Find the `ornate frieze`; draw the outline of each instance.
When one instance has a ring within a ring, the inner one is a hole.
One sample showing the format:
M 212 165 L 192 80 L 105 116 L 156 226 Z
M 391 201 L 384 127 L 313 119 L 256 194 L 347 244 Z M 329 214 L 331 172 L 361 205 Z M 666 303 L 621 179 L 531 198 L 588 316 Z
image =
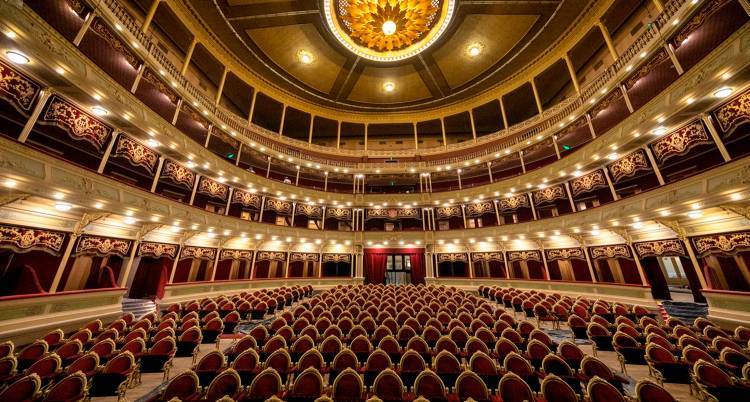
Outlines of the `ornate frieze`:
M 702 256 L 713 254 L 735 254 L 739 252 L 750 250 L 750 232 L 736 232 L 738 233 L 719 234 L 696 237 L 692 239 L 693 243 L 698 254 Z
M 258 209 L 261 207 L 262 199 L 260 195 L 236 189 L 233 193 L 232 203 L 238 203 L 246 207 L 253 207 Z
M 721 129 L 725 136 L 730 136 L 734 131 L 738 127 L 744 123 L 750 122 L 750 89 L 720 106 L 713 113 Z
M 506 198 L 500 199 L 498 202 L 498 209 L 501 211 L 513 211 L 521 207 L 530 208 L 529 200 L 526 194 L 519 194 L 514 196 Z
M 438 253 L 437 256 L 438 263 L 443 262 L 468 262 L 468 258 L 466 253 Z
M 239 141 L 235 138 L 232 137 L 226 133 L 214 127 L 212 130 L 212 136 L 216 137 L 223 142 L 236 150 L 239 146 Z
M 319 261 L 319 254 L 317 253 L 308 253 L 292 252 L 290 256 L 290 261 L 293 262 L 301 261 L 304 262 L 308 262 L 310 261 L 315 262 Z
M 563 260 L 577 259 L 581 260 L 585 260 L 585 255 L 582 248 L 562 248 L 560 249 L 545 249 L 545 256 L 548 261 Z
M 632 258 L 629 248 L 625 245 L 608 245 L 606 246 L 596 246 L 590 247 L 590 251 L 592 259 L 624 258 Z
M 606 188 L 608 186 L 606 179 L 602 170 L 597 170 L 574 179 L 570 181 L 571 191 L 572 196 L 576 196 L 583 193 L 602 188 Z
M 13 226 L 0 225 L 0 247 L 4 248 L 8 248 L 18 253 L 23 253 L 33 251 L 43 251 L 55 255 L 59 254 L 65 239 L 65 233 L 47 230 Z
M 444 219 L 452 217 L 463 217 L 460 206 L 446 206 L 442 207 L 436 208 L 436 217 L 439 219 Z
M 535 205 L 539 205 L 545 203 L 554 201 L 558 199 L 566 199 L 567 197 L 564 187 L 560 184 L 548 187 L 533 192 L 532 195 L 534 199 Z
M 92 23 L 90 29 L 99 36 L 113 48 L 117 52 L 123 56 L 131 66 L 135 69 L 140 65 L 140 61 L 120 39 L 102 22 L 100 18 L 96 18 Z
M 68 5 L 74 12 L 80 16 L 82 16 L 85 11 L 86 11 L 86 7 L 84 1 L 82 0 L 65 0 Z
M 609 165 L 608 164 L 608 169 L 611 175 L 613 182 L 617 183 L 622 180 L 633 176 L 640 171 L 647 171 L 651 169 L 648 162 L 647 157 L 644 150 L 640 149 L 624 157 Z
M 673 38 L 674 44 L 679 47 L 685 39 L 687 39 L 691 34 L 702 26 L 708 18 L 718 11 L 727 3 L 731 0 L 711 0 L 706 3 L 682 28 Z
M 664 240 L 660 240 L 644 242 L 633 243 L 633 246 L 638 256 L 643 257 L 670 256 L 680 256 L 678 257 L 686 256 L 686 252 L 682 242 L 677 239 L 668 239 Z
M 203 176 L 200 180 L 197 191 L 199 193 L 220 199 L 226 201 L 228 196 L 229 188 L 227 185 L 218 182 Z
M 602 111 L 607 109 L 612 103 L 620 100 L 623 96 L 622 91 L 619 90 L 619 88 L 616 88 L 611 92 L 603 99 L 593 107 L 590 111 L 591 116 L 595 117 Z
M 178 246 L 174 244 L 159 243 L 151 242 L 143 242 L 139 244 L 138 255 L 142 257 L 150 257 L 157 258 L 168 257 L 174 260 L 177 256 Z
M 475 262 L 504 261 L 504 257 L 502 252 L 475 252 L 471 254 L 472 262 Z
M 323 254 L 322 256 L 322 260 L 323 262 L 346 263 L 351 263 L 351 255 L 349 254 Z
M 83 254 L 88 255 L 97 255 L 101 256 L 112 255 L 118 255 L 125 258 L 127 256 L 131 246 L 131 240 L 126 240 L 93 236 L 82 236 L 79 240 L 75 250 L 75 254 L 79 255 Z
M 366 219 L 395 219 L 404 218 L 421 219 L 418 208 L 375 208 L 373 209 L 366 209 Z
M 263 251 L 259 251 L 255 261 L 286 261 L 286 252 Z
M 72 104 L 56 96 L 54 96 L 50 102 L 41 120 L 42 123 L 51 124 L 59 127 L 66 131 L 73 139 L 86 141 L 92 144 L 100 152 L 107 142 L 108 138 L 112 131 L 112 129 L 93 117 L 78 108 Z
M 12 68 L 0 60 L 0 96 L 5 100 L 11 104 L 18 110 L 22 112 L 29 112 L 31 109 L 37 96 L 41 90 L 41 86 L 25 75 Z
M 216 253 L 217 249 L 213 248 L 209 248 L 192 246 L 184 246 L 180 255 L 180 260 L 191 258 L 196 259 L 208 260 L 213 261 L 216 257 Z
M 293 208 L 292 202 L 284 200 L 267 197 L 266 200 L 264 209 L 269 211 L 273 211 L 280 215 L 290 215 L 292 211 L 292 206 Z
M 334 219 L 348 221 L 352 219 L 352 210 L 348 208 L 327 208 L 325 213 L 327 218 L 332 218 Z
M 541 252 L 537 250 L 527 250 L 525 251 L 511 251 L 507 252 L 509 262 L 510 261 L 530 261 L 528 260 L 542 262 Z
M 318 205 L 306 204 L 298 203 L 296 209 L 296 215 L 301 215 L 316 219 L 322 218 L 323 214 L 323 207 Z
M 198 124 L 205 129 L 209 127 L 209 121 L 196 110 L 190 106 L 183 103 L 183 105 L 181 108 L 181 113 L 185 113 L 189 115 L 191 119 L 195 121 Z
M 659 66 L 662 62 L 667 61 L 669 57 L 666 50 L 662 49 L 656 53 L 645 63 L 638 68 L 635 73 L 630 76 L 625 83 L 626 87 L 629 89 L 636 85 L 637 82 Z
M 713 144 L 701 121 L 694 121 L 682 127 L 660 139 L 652 143 L 650 146 L 657 161 L 663 162 L 673 157 L 687 154 L 693 148 L 700 145 Z
M 114 151 L 114 155 L 125 158 L 131 165 L 143 167 L 153 174 L 158 162 L 159 155 L 155 152 L 133 139 L 121 133 Z
M 253 251 L 251 250 L 222 249 L 219 258 L 222 261 L 227 260 L 244 260 L 251 261 L 253 256 Z
M 180 185 L 192 190 L 196 177 L 195 173 L 183 166 L 171 160 L 165 160 L 162 170 L 161 177 L 167 178 Z
M 475 217 L 490 213 L 494 214 L 494 206 L 492 201 L 482 201 L 484 202 L 473 203 L 465 205 L 465 213 L 467 217 Z
M 158 89 L 158 91 L 168 97 L 171 103 L 177 104 L 179 99 L 178 95 L 166 84 L 150 69 L 146 68 L 143 73 L 141 79 L 149 83 Z

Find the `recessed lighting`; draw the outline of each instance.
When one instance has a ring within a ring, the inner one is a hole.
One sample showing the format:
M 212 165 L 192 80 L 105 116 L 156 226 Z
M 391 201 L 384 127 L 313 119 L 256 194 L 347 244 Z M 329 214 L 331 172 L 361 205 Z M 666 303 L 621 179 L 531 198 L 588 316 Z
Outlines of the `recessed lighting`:
M 14 180 L 12 179 L 8 179 L 4 181 L 3 185 L 8 188 L 15 188 L 17 184 L 18 183 Z
M 692 219 L 696 219 L 702 217 L 703 213 L 702 210 L 695 210 L 688 212 L 687 216 Z
M 136 219 L 132 217 L 127 217 L 122 221 L 126 224 L 130 224 L 129 225 L 136 223 Z
M 304 64 L 308 65 L 314 62 L 314 55 L 310 52 L 306 50 L 298 50 L 297 55 L 298 61 L 303 64 Z
M 10 30 L 8 30 L 3 33 L 10 39 L 14 39 L 18 36 L 17 35 L 14 31 Z
M 154 148 L 156 148 L 160 146 L 160 143 L 157 141 L 153 139 L 149 139 L 147 143 L 148 143 L 149 147 Z
M 63 67 L 59 67 L 59 66 L 55 68 L 55 72 L 60 75 L 64 75 L 65 73 L 65 69 Z
M 383 84 L 383 90 L 386 92 L 393 92 L 395 89 L 395 84 L 392 82 L 387 82 Z
M 104 116 L 108 114 L 109 112 L 108 110 L 100 106 L 95 106 L 91 109 L 94 114 L 98 116 Z
M 730 195 L 730 199 L 734 201 L 738 201 L 742 199 L 743 198 L 741 193 L 734 193 Z
M 100 202 L 98 202 L 94 204 L 94 208 L 97 209 L 102 209 L 104 206 L 104 204 Z
M 393 35 L 396 32 L 397 26 L 395 22 L 390 20 L 388 20 L 383 23 L 382 28 L 383 33 L 387 36 Z
M 665 127 L 661 126 L 660 126 L 653 129 L 652 132 L 655 135 L 661 135 L 665 134 L 667 130 Z
M 733 90 L 732 88 L 728 87 L 724 87 L 714 92 L 714 96 L 718 98 L 724 98 L 732 94 Z
M 60 210 L 58 211 L 66 212 L 72 209 L 72 205 L 68 203 L 64 202 L 56 202 L 55 205 L 55 209 Z
M 6 57 L 12 62 L 16 64 L 26 64 L 30 62 L 30 59 L 24 54 L 18 51 L 11 50 L 6 52 Z
M 467 54 L 471 57 L 476 57 L 480 55 L 481 54 L 484 47 L 482 44 L 477 42 L 472 44 L 467 47 Z

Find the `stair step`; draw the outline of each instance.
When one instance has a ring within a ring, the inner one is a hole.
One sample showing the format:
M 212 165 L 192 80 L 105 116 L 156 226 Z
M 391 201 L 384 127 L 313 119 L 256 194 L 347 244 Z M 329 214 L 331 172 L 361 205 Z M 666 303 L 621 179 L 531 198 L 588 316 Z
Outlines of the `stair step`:
M 125 298 L 122 302 L 122 306 L 123 312 L 127 313 L 131 313 L 138 319 L 149 313 L 156 311 L 156 304 L 152 300 L 144 299 L 131 299 Z

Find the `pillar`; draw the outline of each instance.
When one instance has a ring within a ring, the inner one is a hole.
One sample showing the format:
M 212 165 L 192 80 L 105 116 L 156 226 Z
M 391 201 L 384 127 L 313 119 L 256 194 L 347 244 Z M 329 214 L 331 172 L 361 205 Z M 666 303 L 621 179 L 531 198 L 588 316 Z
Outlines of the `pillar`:
M 442 116 L 440 119 L 441 125 L 441 129 L 442 137 L 444 148 L 447 148 L 447 140 L 445 126 L 444 118 Z
M 678 74 L 681 75 L 685 72 L 681 65 L 674 52 L 674 49 L 672 45 L 668 43 L 667 42 L 664 46 L 668 55 L 674 66 Z
M 176 273 L 176 269 L 178 264 L 180 260 L 181 253 L 184 247 L 184 241 L 180 241 L 175 259 L 172 266 L 169 279 L 168 284 L 173 284 L 174 278 Z
M 519 154 L 520 162 L 522 170 L 522 171 L 525 175 L 526 172 L 526 169 L 523 156 L 523 151 L 521 150 L 520 149 Z
M 608 30 L 601 20 L 597 22 L 597 24 L 601 32 L 613 61 L 616 61 L 619 57 L 610 34 Z
M 666 183 L 661 173 L 650 148 L 645 144 L 642 148 L 646 154 L 648 159 L 660 185 L 662 186 Z
M 157 167 L 155 175 L 152 182 L 152 185 L 150 189 L 151 193 L 155 192 L 163 167 L 165 157 L 161 156 L 159 158 Z
M 19 142 L 23 143 L 26 141 L 38 119 L 38 118 L 46 104 L 47 101 L 53 93 L 52 89 L 46 88 L 40 91 L 39 98 L 24 127 L 24 128 L 18 138 Z
M 415 149 L 416 150 L 418 150 L 418 138 L 417 125 L 415 121 L 413 124 L 414 141 Z
M 189 202 L 189 205 L 193 205 L 194 200 L 197 190 L 197 189 L 201 176 L 200 174 L 196 174 L 195 181 L 191 194 Z
M 709 289 L 708 285 L 703 272 L 701 269 L 701 265 L 698 260 L 688 238 L 685 236 L 679 236 L 678 234 L 678 239 L 682 242 L 688 254 L 690 260 L 693 266 L 693 268 L 699 280 L 702 289 Z
M 578 80 L 576 74 L 575 70 L 568 54 L 566 53 L 564 57 L 564 60 L 568 70 L 572 82 L 577 93 L 580 95 L 581 92 Z
M 573 212 L 576 212 L 576 208 L 574 203 L 570 189 L 569 183 L 565 181 L 564 186 Z
M 709 114 L 703 113 L 701 116 L 701 120 L 703 121 L 722 156 L 725 162 L 731 161 L 731 157 L 728 152 L 725 146 L 718 133 L 714 124 L 713 119 Z
M 473 111 L 470 110 L 469 113 L 471 130 L 472 130 L 473 141 L 476 143 L 477 141 L 477 137 L 474 119 L 473 115 Z
M 540 116 L 543 114 L 543 109 L 539 94 L 535 82 L 536 81 L 532 78 L 530 81 L 535 102 Z
M 186 73 L 193 53 L 198 42 L 197 37 L 193 37 L 193 38 L 184 58 L 182 67 L 180 71 L 180 76 L 185 76 Z
M 337 124 L 337 136 L 336 145 L 336 149 L 340 149 L 341 130 L 341 121 L 338 121 Z
M 558 160 L 561 159 L 561 156 L 558 143 L 557 142 L 557 135 L 553 136 L 553 145 L 555 150 L 556 156 Z
M 103 156 L 97 169 L 97 173 L 102 174 L 108 160 L 111 154 L 112 149 L 119 136 L 120 132 L 119 131 L 115 131 L 112 136 L 110 140 Z
M 138 69 L 137 74 L 130 89 L 131 93 L 135 94 L 145 69 L 145 64 L 141 64 Z
M 620 198 L 615 189 L 613 185 L 613 183 L 609 175 L 608 170 L 605 165 L 602 169 L 603 173 L 607 182 L 609 188 L 613 197 L 613 200 L 619 200 Z
M 501 114 L 503 126 L 506 131 L 508 130 L 508 121 L 506 112 L 502 96 L 498 98 L 499 101 Z
M 487 164 L 489 179 L 491 184 L 494 182 L 492 173 L 491 166 L 492 162 L 490 161 L 489 161 L 485 164 Z
M 632 254 L 638 270 L 639 276 L 643 286 L 649 286 L 649 284 L 639 257 L 638 257 L 634 248 L 632 245 L 632 240 L 631 242 L 628 238 L 627 245 L 629 249 Z
M 314 120 L 315 116 L 313 115 L 311 115 L 310 126 L 309 125 L 308 136 L 308 144 L 311 144 L 312 142 L 313 134 Z
M 127 283 L 135 260 L 137 251 L 139 247 L 141 240 L 141 235 L 133 241 L 131 251 L 130 251 L 128 260 L 125 266 L 121 271 L 119 275 L 117 284 L 121 288 L 127 287 Z
M 532 212 L 532 215 L 534 220 L 538 220 L 537 211 L 536 213 L 535 205 L 532 194 L 531 193 L 527 193 L 527 195 L 529 199 Z
M 215 100 L 215 105 L 219 105 L 220 101 L 223 91 L 225 85 L 226 79 L 228 72 L 228 67 L 224 66 L 223 72 L 221 77 L 220 80 Z
M 161 1 L 162 0 L 153 0 L 149 9 L 146 15 L 141 29 L 143 33 L 147 33 L 149 29 L 150 25 L 157 10 L 158 6 Z
M 95 10 L 92 12 L 88 13 L 84 22 L 73 41 L 73 45 L 77 47 L 79 46 L 85 34 L 88 30 L 92 22 L 95 18 L 97 14 Z
M 53 279 L 49 292 L 51 294 L 57 293 L 58 288 L 64 271 L 69 259 L 74 246 L 77 240 L 80 235 L 80 231 L 76 231 L 69 235 L 69 239 L 61 260 L 58 265 L 57 270 Z

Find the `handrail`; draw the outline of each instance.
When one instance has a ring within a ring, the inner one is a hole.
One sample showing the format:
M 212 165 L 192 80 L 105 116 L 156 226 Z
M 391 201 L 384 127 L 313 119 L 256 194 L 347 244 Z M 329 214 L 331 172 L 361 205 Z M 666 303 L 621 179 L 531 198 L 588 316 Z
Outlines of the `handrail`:
M 577 95 L 566 99 L 539 115 L 473 141 L 419 150 L 404 150 L 403 157 L 418 157 L 458 151 L 475 147 L 479 149 L 459 156 L 423 162 L 406 162 L 405 166 L 432 166 L 459 162 L 492 154 L 519 145 L 539 135 L 546 136 L 570 115 L 583 115 L 581 108 L 591 106 L 588 101 L 595 98 L 600 90 L 613 88 L 612 83 L 628 65 L 658 38 L 661 38 L 660 31 L 682 7 L 689 0 L 668 0 L 663 10 L 635 41 L 621 54 L 619 58 L 592 81 Z M 159 67 L 159 72 L 168 79 L 173 87 L 189 95 L 193 106 L 210 115 L 232 131 L 232 136 L 240 136 L 248 145 L 259 144 L 275 152 L 314 163 L 347 168 L 369 168 L 374 165 L 369 163 L 331 159 L 305 154 L 304 149 L 331 154 L 331 148 L 286 137 L 256 125 L 221 106 L 180 74 L 180 70 L 172 64 L 161 49 L 155 45 L 151 35 L 143 32 L 140 25 L 116 0 L 101 0 L 98 4 L 104 6 L 118 25 L 118 29 L 128 32 L 139 46 L 143 47 L 153 63 Z M 388 158 L 394 156 L 394 150 L 358 150 L 336 149 L 336 153 L 351 157 Z M 476 147 L 486 142 L 487 146 Z M 503 140 L 493 144 L 488 144 L 497 140 Z

